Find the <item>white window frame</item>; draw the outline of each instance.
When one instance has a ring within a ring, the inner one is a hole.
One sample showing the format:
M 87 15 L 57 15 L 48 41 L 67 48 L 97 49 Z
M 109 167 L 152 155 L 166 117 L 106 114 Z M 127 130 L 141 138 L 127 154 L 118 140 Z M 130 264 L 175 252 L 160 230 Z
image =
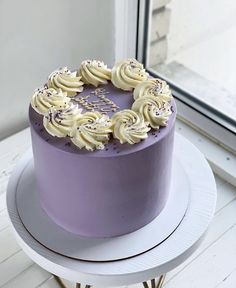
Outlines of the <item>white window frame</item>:
M 114 4 L 115 30 L 114 28 L 115 33 L 114 37 L 115 47 L 115 57 L 114 62 L 122 59 L 129 58 L 136 58 L 137 43 L 138 9 L 138 0 L 115 0 Z
M 178 117 L 206 135 L 216 142 L 232 152 L 236 154 L 236 128 L 233 122 L 229 120 L 227 121 L 222 118 L 219 118 L 213 109 L 209 109 L 209 106 L 204 103 L 186 91 L 184 88 L 177 86 L 177 84 L 172 82 L 171 79 L 164 78 L 170 85 L 176 100 L 178 109 Z M 138 41 L 138 52 L 137 56 L 138 60 L 142 62 L 146 65 L 146 61 L 148 58 L 148 49 L 144 46 L 149 43 L 150 36 L 150 32 L 151 10 L 151 0 L 139 0 L 139 14 L 138 16 L 140 20 L 138 30 L 139 28 Z M 156 76 L 160 76 L 157 72 L 152 69 L 148 69 L 151 75 Z M 145 15 L 148 19 L 149 22 L 145 23 Z
M 146 66 L 146 61 L 148 58 L 148 50 L 145 46 L 149 41 L 150 36 L 151 8 L 152 0 L 116 0 L 115 5 L 116 14 L 115 25 L 116 37 L 115 60 L 123 59 L 129 57 L 135 57 Z M 169 83 L 176 101 L 178 109 L 178 118 L 192 126 L 199 131 L 210 138 L 218 144 L 235 154 L 236 154 L 236 128 L 233 122 L 225 121 L 217 116 L 213 109 L 209 110 L 208 105 L 199 100 L 179 86 L 171 81 L 171 79 L 163 78 Z M 151 69 L 147 69 L 150 74 L 154 76 L 161 77 L 157 72 Z M 149 21 L 146 23 L 146 18 Z

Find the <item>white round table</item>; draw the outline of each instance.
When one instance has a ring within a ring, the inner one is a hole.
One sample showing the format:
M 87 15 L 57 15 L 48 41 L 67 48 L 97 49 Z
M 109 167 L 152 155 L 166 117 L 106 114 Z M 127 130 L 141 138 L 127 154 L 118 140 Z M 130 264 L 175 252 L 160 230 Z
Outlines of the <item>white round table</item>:
M 43 268 L 53 274 L 77 283 L 75 287 L 81 287 L 79 283 L 89 287 L 95 285 L 106 287 L 128 285 L 140 282 L 143 282 L 144 287 L 148 287 L 147 280 L 151 279 L 151 288 L 161 287 L 164 277 L 163 275 L 185 261 L 199 246 L 214 214 L 216 201 L 216 187 L 214 177 L 210 167 L 202 154 L 198 149 L 182 136 L 175 134 L 175 140 L 174 153 L 188 174 L 188 178 L 190 178 L 191 191 L 189 204 L 185 216 L 175 231 L 163 242 L 154 248 L 140 255 L 123 260 L 108 262 L 91 262 L 78 260 L 67 257 L 54 252 L 41 245 L 38 241 L 34 239 L 24 226 L 18 214 L 15 198 L 15 191 L 16 179 L 15 175 L 19 174 L 19 167 L 16 168 L 9 182 L 7 194 L 7 206 L 8 212 L 17 241 L 22 248 L 31 259 Z M 154 278 L 162 276 L 157 284 Z M 56 278 L 60 283 L 60 278 Z

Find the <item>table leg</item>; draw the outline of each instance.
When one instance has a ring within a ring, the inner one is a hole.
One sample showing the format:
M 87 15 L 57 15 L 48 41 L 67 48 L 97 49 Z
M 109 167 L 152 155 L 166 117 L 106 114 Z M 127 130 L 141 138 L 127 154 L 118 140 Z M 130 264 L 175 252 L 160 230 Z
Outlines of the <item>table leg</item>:
M 160 276 L 157 284 L 156 288 L 161 288 L 163 285 L 165 278 L 166 275 L 164 274 Z
M 155 281 L 155 279 L 151 279 L 151 288 L 156 288 Z
M 56 275 L 53 275 L 56 281 L 59 285 L 61 288 L 68 288 L 66 286 L 63 282 L 61 278 Z M 81 284 L 80 283 L 76 283 L 76 288 L 82 288 Z M 89 285 L 85 285 L 85 288 L 90 288 L 93 286 Z
M 60 277 L 56 276 L 58 275 L 53 275 L 56 281 L 59 285 L 61 288 L 66 288 L 65 284 L 63 282 Z
M 146 281 L 144 282 L 143 283 L 144 288 L 149 288 L 149 286 L 147 282 Z
M 144 282 L 143 283 L 144 288 L 162 288 L 165 278 L 165 274 L 164 274 L 160 276 L 156 286 L 156 284 L 155 279 L 151 279 L 151 286 L 149 287 L 148 283 L 146 281 Z M 59 277 L 55 275 L 53 275 L 56 281 L 59 285 L 62 288 L 66 288 L 65 284 L 63 282 L 60 277 Z M 81 284 L 80 283 L 76 283 L 76 288 L 81 288 Z M 93 286 L 89 285 L 86 285 L 85 288 L 90 288 Z
M 80 283 L 76 283 L 76 288 L 82 288 Z M 91 288 L 93 286 L 89 285 L 86 285 L 85 288 Z
M 165 274 L 164 274 L 160 276 L 158 280 L 157 285 L 155 279 L 151 279 L 150 287 L 147 281 L 143 282 L 143 284 L 144 288 L 162 288 L 164 282 L 165 276 Z

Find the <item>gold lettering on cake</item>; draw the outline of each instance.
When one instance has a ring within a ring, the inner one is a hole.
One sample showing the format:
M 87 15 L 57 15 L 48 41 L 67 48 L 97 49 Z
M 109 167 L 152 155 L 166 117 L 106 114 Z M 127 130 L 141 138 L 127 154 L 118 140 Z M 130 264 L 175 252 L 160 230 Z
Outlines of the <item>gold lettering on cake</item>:
M 109 94 L 109 92 L 104 89 L 106 88 L 96 88 L 98 89 L 94 89 L 96 90 L 90 93 L 94 94 L 99 97 L 100 96 L 104 96 L 105 94 Z
M 109 94 L 110 93 L 103 88 L 97 88 L 88 95 L 84 96 L 77 96 L 73 98 L 81 107 L 86 109 L 87 110 L 91 111 L 95 111 L 95 110 L 102 113 L 102 114 L 106 114 L 109 112 L 115 112 L 120 108 L 114 102 L 105 96 L 107 94 Z M 89 101 L 94 96 L 98 98 L 95 100 Z

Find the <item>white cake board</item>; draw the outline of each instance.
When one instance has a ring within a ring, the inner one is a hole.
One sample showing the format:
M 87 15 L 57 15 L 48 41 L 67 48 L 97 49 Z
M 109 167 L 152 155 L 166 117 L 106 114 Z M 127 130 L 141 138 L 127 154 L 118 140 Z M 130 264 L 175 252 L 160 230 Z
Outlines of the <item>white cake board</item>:
M 62 255 L 76 259 L 90 261 L 110 261 L 119 260 L 135 256 L 151 249 L 159 244 L 169 237 L 182 221 L 188 206 L 190 190 L 187 174 L 175 156 L 173 158 L 172 180 L 170 194 L 165 207 L 159 215 L 150 223 L 144 227 L 134 232 L 120 236 L 111 238 L 90 238 L 84 237 L 68 232 L 53 222 L 40 206 L 39 196 L 35 190 L 35 182 L 32 152 L 28 151 L 18 165 L 20 165 L 18 179 L 16 187 L 16 204 L 19 215 L 25 227 L 35 239 L 49 249 Z

